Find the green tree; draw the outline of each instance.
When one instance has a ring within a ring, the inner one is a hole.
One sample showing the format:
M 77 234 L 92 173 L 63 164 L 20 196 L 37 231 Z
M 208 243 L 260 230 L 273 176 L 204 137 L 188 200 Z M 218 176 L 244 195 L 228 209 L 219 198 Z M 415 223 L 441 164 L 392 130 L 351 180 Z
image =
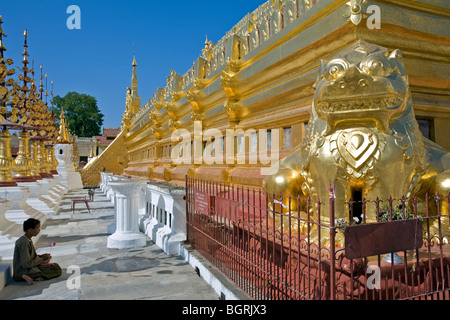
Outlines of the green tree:
M 97 100 L 92 96 L 75 92 L 69 92 L 63 98 L 58 95 L 53 98 L 53 102 L 54 106 L 53 110 L 59 119 L 61 108 L 63 108 L 69 130 L 73 134 L 79 137 L 90 137 L 100 135 L 104 116 L 100 111 L 97 105 Z

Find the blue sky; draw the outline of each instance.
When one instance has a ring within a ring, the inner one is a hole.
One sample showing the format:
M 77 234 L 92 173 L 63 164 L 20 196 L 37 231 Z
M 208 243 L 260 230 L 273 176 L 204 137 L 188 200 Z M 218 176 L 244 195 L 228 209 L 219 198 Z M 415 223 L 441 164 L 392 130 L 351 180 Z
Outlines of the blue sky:
M 126 87 L 131 85 L 133 50 L 138 64 L 139 94 L 144 105 L 159 87 L 166 87 L 166 78 L 172 69 L 179 74 L 184 74 L 201 54 L 206 36 L 215 43 L 219 40 L 248 13 L 258 8 L 265 0 L 190 1 L 116 0 L 1 0 L 0 5 L 0 14 L 3 18 L 3 28 L 7 35 L 3 42 L 7 48 L 6 57 L 14 60 L 14 66 L 21 65 L 24 38 L 23 33 L 24 29 L 28 29 L 29 61 L 34 60 L 37 80 L 40 75 L 40 67 L 42 63 L 44 73 L 48 74 L 48 91 L 50 95 L 51 86 L 50 82 L 54 80 L 54 94 L 62 96 L 71 91 L 92 95 L 97 99 L 99 108 L 104 115 L 103 127 L 119 127 L 125 106 Z M 67 29 L 67 21 L 71 14 L 66 12 L 70 5 L 77 5 L 81 12 L 81 29 Z

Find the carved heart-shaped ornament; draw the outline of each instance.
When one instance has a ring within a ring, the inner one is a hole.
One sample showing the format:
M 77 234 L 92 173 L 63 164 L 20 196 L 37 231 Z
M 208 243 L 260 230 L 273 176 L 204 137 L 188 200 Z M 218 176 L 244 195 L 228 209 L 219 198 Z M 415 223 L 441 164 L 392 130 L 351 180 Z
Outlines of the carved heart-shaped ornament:
M 356 170 L 359 170 L 374 154 L 377 150 L 378 144 L 378 139 L 376 134 L 369 130 L 353 130 L 349 131 L 344 131 L 340 133 L 337 140 L 337 144 L 338 150 L 342 158 L 352 167 Z

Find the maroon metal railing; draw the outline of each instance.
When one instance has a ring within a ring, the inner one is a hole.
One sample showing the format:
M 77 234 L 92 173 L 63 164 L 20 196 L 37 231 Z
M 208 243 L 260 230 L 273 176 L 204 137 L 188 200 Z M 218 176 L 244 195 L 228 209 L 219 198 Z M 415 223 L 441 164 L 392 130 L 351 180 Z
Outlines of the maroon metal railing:
M 423 199 L 393 199 L 370 201 L 363 200 L 346 202 L 348 219 L 335 219 L 335 207 L 334 190 L 330 187 L 330 198 L 325 202 L 290 197 L 286 198 L 270 195 L 260 190 L 186 178 L 186 202 L 187 238 L 189 243 L 225 275 L 251 297 L 258 300 L 269 299 L 348 300 L 450 299 L 450 247 L 447 243 L 450 237 L 450 218 L 448 202 L 450 196 L 427 196 Z M 366 221 L 368 206 L 376 207 L 376 221 Z M 277 205 L 271 206 L 272 199 L 279 201 Z M 355 219 L 355 212 L 360 213 Z

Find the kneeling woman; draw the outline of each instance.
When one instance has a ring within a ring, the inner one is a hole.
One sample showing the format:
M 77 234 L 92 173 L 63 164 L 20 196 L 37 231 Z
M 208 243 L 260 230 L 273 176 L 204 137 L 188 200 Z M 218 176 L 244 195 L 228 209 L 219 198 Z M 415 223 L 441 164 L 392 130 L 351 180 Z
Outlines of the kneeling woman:
M 40 221 L 36 219 L 30 218 L 23 223 L 23 229 L 25 234 L 16 241 L 15 245 L 13 263 L 13 277 L 15 281 L 21 281 L 25 280 L 29 284 L 34 284 L 34 280 L 40 280 L 58 277 L 63 273 L 59 265 L 55 263 L 50 263 L 52 256 L 48 253 L 37 255 L 31 238 L 38 235 L 40 231 Z

